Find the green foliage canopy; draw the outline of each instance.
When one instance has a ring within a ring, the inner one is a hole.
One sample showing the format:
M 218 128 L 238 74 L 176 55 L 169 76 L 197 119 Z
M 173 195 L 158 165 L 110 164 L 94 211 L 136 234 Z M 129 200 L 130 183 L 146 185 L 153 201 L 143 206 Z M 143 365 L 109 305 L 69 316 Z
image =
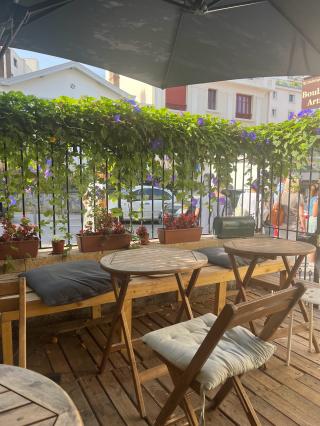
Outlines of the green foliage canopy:
M 270 123 L 252 128 L 244 127 L 239 123 L 206 115 L 202 116 L 187 113 L 177 114 L 164 109 L 157 109 L 150 106 L 140 107 L 130 100 L 115 101 L 106 98 L 96 99 L 86 97 L 78 100 L 64 97 L 52 100 L 42 99 L 17 92 L 0 93 L 0 201 L 14 208 L 12 197 L 18 198 L 29 192 L 51 194 L 51 204 L 63 209 L 67 203 L 65 186 L 72 185 L 82 197 L 93 179 L 100 179 L 98 172 L 107 173 L 109 188 L 116 188 L 112 196 L 117 197 L 122 189 L 127 189 L 127 197 L 130 197 L 130 188 L 144 181 L 160 182 L 164 187 L 168 187 L 183 199 L 191 191 L 198 191 L 201 195 L 213 189 L 200 180 L 200 174 L 210 163 L 221 184 L 228 185 L 234 165 L 240 155 L 245 155 L 248 162 L 261 168 L 273 170 L 274 175 L 284 174 L 289 170 L 291 161 L 297 170 L 306 165 L 310 150 L 318 141 L 320 130 L 320 113 L 305 111 L 295 118 L 278 124 Z M 43 212 L 49 216 L 51 211 Z M 172 170 L 174 164 L 174 177 Z

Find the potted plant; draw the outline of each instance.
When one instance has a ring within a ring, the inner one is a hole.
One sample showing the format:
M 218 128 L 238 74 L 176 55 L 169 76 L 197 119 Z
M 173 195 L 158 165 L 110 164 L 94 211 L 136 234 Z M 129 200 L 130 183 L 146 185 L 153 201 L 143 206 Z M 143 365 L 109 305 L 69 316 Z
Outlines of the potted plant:
M 76 237 L 78 246 L 81 252 L 87 252 L 109 250 L 113 250 L 123 248 L 129 248 L 131 240 L 131 235 L 117 217 L 113 217 L 111 213 L 109 213 L 107 209 L 99 207 L 94 211 L 94 221 L 89 221 Z
M 164 227 L 157 230 L 159 240 L 161 244 L 169 244 L 189 242 L 199 241 L 201 237 L 202 227 L 198 227 L 198 219 L 193 213 L 189 214 L 182 214 L 177 217 L 167 214 L 164 215 L 163 220 Z
M 52 254 L 64 254 L 65 239 L 64 239 L 61 237 L 57 236 L 53 236 L 52 241 Z
M 16 259 L 32 257 L 36 257 L 38 253 L 39 242 L 38 233 L 38 226 L 30 223 L 30 218 L 22 217 L 19 225 L 13 224 L 10 218 L 5 218 L 2 223 L 3 227 L 3 232 L 0 238 L 0 260 L 4 260 L 8 258 Z
M 147 228 L 143 225 L 142 224 L 137 228 L 136 233 L 138 236 L 140 240 L 140 244 L 142 245 L 146 245 L 149 244 L 149 234 Z

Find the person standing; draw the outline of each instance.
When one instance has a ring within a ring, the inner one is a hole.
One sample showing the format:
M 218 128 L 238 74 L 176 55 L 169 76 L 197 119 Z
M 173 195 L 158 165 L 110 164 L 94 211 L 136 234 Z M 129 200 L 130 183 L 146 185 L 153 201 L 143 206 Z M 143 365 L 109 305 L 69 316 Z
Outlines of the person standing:
M 311 233 L 316 233 L 317 229 L 318 206 L 318 200 L 319 186 L 316 184 L 312 184 L 310 188 L 310 198 L 308 216 L 309 214 L 308 227 L 308 232 Z
M 298 179 L 287 178 L 285 182 L 284 190 L 279 198 L 275 204 L 280 203 L 280 205 L 283 210 L 284 218 L 283 222 L 280 226 L 279 233 L 279 237 L 284 239 L 295 240 L 299 231 L 304 232 L 306 231 L 306 224 L 304 210 L 304 200 L 302 194 L 300 194 L 300 184 Z

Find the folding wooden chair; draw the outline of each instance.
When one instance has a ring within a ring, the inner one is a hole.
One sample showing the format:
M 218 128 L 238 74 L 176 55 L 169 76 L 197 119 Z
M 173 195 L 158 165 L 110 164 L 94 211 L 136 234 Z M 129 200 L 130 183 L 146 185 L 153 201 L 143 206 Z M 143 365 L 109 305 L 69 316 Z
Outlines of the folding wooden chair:
M 217 318 L 211 313 L 149 333 L 143 337 L 144 342 L 153 349 L 166 364 L 174 385 L 174 389 L 160 413 L 155 423 L 156 426 L 164 425 L 178 405 L 182 407 L 191 425 L 198 425 L 197 417 L 186 393 L 189 386 L 203 396 L 203 412 L 204 414 L 206 392 L 222 385 L 210 405 L 213 409 L 217 408 L 234 387 L 251 425 L 261 425 L 257 415 L 241 382 L 241 376 L 251 370 L 261 367 L 272 355 L 275 349 L 273 345 L 267 341 L 271 339 L 277 329 L 293 307 L 303 294 L 305 290 L 304 285 L 300 284 L 295 288 L 291 288 L 248 302 L 241 303 L 237 305 L 227 304 Z M 236 327 L 262 317 L 267 317 L 263 328 L 258 337 L 243 327 Z
M 1 325 L 3 328 L 7 325 L 3 314 L 6 312 L 15 311 L 15 310 L 19 311 L 19 366 L 25 368 L 26 368 L 26 279 L 23 277 L 18 278 L 13 281 L 1 282 L 0 287 L 0 307 Z M 3 353 L 6 349 L 6 345 L 4 345 L 5 341 L 2 342 L 3 348 Z

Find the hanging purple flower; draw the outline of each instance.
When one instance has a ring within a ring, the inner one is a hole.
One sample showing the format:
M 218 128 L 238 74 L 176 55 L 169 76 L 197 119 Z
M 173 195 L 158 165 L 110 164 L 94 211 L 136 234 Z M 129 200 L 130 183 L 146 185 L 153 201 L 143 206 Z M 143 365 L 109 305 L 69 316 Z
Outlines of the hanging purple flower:
M 198 200 L 196 198 L 192 197 L 191 202 L 191 206 L 194 208 L 196 208 L 198 204 Z
M 179 115 L 182 117 L 183 117 L 185 113 L 181 111 L 179 111 L 178 114 Z
M 24 191 L 26 193 L 31 193 L 32 191 L 32 190 L 31 186 L 27 186 Z
M 114 114 L 114 121 L 117 122 L 121 122 L 121 115 L 120 114 L 116 114 L 115 116 Z
M 10 201 L 9 206 L 13 206 L 16 205 L 17 202 L 15 198 L 13 198 L 15 197 L 11 195 L 8 197 Z
M 150 183 L 151 181 L 152 183 L 152 179 L 153 179 L 151 174 L 147 174 L 146 179 L 146 181 Z
M 134 106 L 136 105 L 136 101 L 133 99 L 125 98 L 124 101 Z
M 32 174 L 37 174 L 37 168 L 36 170 L 33 166 L 29 166 L 28 168 L 30 172 L 34 173 Z M 38 168 L 39 173 L 42 169 L 40 165 L 39 164 Z
M 219 197 L 217 201 L 220 205 L 225 205 L 226 202 L 225 197 L 221 196 L 223 197 Z
M 301 110 L 297 115 L 298 118 L 302 118 L 306 117 L 311 116 L 314 114 L 315 110 L 311 109 L 303 109 L 305 110 Z
M 214 175 L 211 179 L 211 182 L 212 186 L 217 186 L 219 181 L 217 177 L 215 176 Z
M 294 112 L 290 112 L 288 116 L 288 120 L 291 120 L 295 118 L 295 113 Z
M 271 141 L 268 137 L 265 141 L 265 144 L 269 145 L 271 142 Z
M 160 186 L 159 182 L 157 182 L 159 181 L 155 179 L 153 183 L 153 185 L 155 188 L 159 188 Z
M 165 162 L 166 161 L 169 161 L 170 159 L 170 157 L 169 156 L 165 154 L 163 158 Z
M 52 165 L 52 159 L 47 159 L 46 161 L 46 165 L 49 169 Z
M 213 191 L 209 193 L 209 199 L 212 200 L 210 199 L 215 199 L 215 192 Z
M 46 169 L 44 173 L 44 175 L 45 179 L 49 179 L 48 178 L 53 176 L 53 174 L 51 170 L 50 169 Z
M 162 147 L 163 145 L 163 141 L 160 139 L 155 139 L 150 142 L 151 148 L 154 152 L 155 151 Z
M 255 141 L 257 137 L 255 132 L 251 131 L 253 132 L 251 132 L 248 134 L 249 138 L 251 141 Z
M 245 130 L 243 130 L 241 134 L 241 138 L 244 139 L 248 137 L 248 132 Z
M 137 105 L 135 105 L 134 108 L 135 111 L 139 113 L 140 111 L 141 113 L 141 108 Z
M 259 189 L 258 188 L 258 183 L 259 182 L 255 181 L 251 184 L 251 188 L 255 190 Z
M 236 124 L 236 120 L 234 119 L 232 119 L 232 121 L 231 119 L 229 123 L 232 124 Z
M 204 121 L 203 117 L 199 117 L 197 120 L 197 124 L 200 126 L 203 126 L 204 125 Z

